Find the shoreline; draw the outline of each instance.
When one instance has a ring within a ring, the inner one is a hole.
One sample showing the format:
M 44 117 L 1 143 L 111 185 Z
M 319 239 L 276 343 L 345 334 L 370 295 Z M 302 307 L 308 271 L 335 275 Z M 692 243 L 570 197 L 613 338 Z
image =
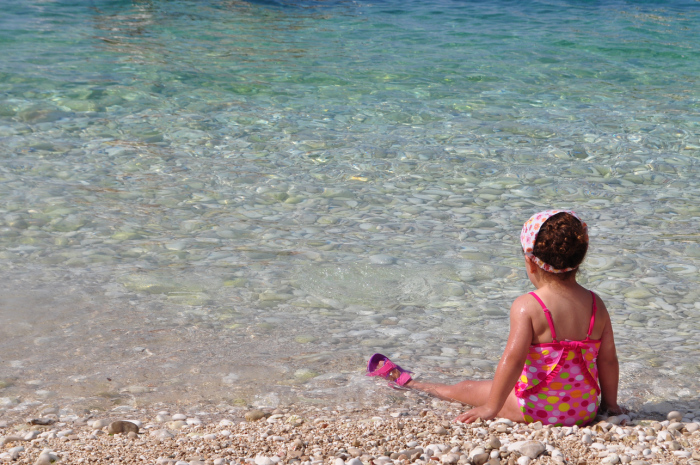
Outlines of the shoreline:
M 56 459 L 61 463 L 114 463 L 214 465 L 232 464 L 273 465 L 277 463 L 307 465 L 465 465 L 607 464 L 628 463 L 633 465 L 678 464 L 700 465 L 700 410 L 683 409 L 663 416 L 631 412 L 629 416 L 599 417 L 587 428 L 513 424 L 507 420 L 497 420 L 469 425 L 458 424 L 451 421 L 465 406 L 418 395 L 412 391 L 396 392 L 376 407 L 329 406 L 323 407 L 291 405 L 269 408 L 198 405 L 187 407 L 157 403 L 143 408 L 121 405 L 108 411 L 60 409 L 48 404 L 0 411 L 0 462 L 45 465 Z M 107 434 L 112 422 L 121 420 L 138 424 L 139 433 Z

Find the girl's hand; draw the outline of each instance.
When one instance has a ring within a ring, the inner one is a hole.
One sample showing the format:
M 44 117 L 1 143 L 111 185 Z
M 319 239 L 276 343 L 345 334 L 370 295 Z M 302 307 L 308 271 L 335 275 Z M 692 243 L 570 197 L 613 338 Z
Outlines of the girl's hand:
M 480 418 L 483 421 L 489 420 L 494 418 L 498 412 L 497 410 L 484 405 L 470 410 L 462 414 L 455 418 L 455 422 L 471 423 L 475 421 Z
M 602 402 L 598 410 L 598 414 L 617 415 L 626 414 L 629 412 L 628 409 L 622 407 L 617 404 L 611 405 L 607 405 Z

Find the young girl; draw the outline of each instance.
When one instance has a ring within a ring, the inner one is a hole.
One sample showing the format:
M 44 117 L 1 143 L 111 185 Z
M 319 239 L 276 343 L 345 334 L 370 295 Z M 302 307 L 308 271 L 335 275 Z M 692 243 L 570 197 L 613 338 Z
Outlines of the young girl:
M 381 354 L 375 354 L 368 362 L 368 376 L 381 376 L 401 386 L 423 391 L 446 400 L 456 401 L 475 407 L 457 417 L 456 421 L 470 423 L 479 418 L 486 420 L 498 417 L 526 423 L 540 421 L 544 424 L 563 425 L 585 425 L 594 419 L 599 409 L 615 414 L 623 413 L 617 402 L 619 369 L 610 317 L 602 300 L 576 282 L 576 274 L 588 248 L 587 225 L 572 211 L 550 210 L 535 214 L 522 226 L 521 239 L 527 274 L 537 291 L 522 295 L 515 300 L 510 309 L 510 334 L 493 380 L 465 381 L 452 385 L 419 382 L 412 379 L 410 374 Z

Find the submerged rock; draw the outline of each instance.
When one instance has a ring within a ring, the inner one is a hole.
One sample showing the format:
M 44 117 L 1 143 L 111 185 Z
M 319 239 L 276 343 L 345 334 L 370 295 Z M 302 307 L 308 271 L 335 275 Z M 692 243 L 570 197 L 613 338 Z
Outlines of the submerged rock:
M 259 410 L 251 410 L 245 413 L 245 417 L 246 421 L 251 422 L 257 421 L 265 417 L 266 415 L 263 411 Z
M 132 432 L 138 434 L 139 430 L 139 426 L 131 422 L 118 420 L 118 421 L 111 422 L 108 426 L 108 434 L 126 434 Z

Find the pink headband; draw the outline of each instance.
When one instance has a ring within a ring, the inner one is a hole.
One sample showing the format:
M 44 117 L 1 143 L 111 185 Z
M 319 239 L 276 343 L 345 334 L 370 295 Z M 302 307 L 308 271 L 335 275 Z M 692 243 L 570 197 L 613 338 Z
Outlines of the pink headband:
M 525 255 L 530 257 L 540 268 L 548 272 L 555 273 L 563 273 L 572 271 L 578 267 L 561 269 L 557 269 L 544 262 L 533 254 L 534 247 L 537 236 L 543 224 L 551 217 L 562 212 L 569 213 L 580 221 L 587 232 L 587 225 L 573 211 L 559 210 L 547 210 L 535 214 L 525 223 L 522 229 L 520 237 L 521 244 Z

